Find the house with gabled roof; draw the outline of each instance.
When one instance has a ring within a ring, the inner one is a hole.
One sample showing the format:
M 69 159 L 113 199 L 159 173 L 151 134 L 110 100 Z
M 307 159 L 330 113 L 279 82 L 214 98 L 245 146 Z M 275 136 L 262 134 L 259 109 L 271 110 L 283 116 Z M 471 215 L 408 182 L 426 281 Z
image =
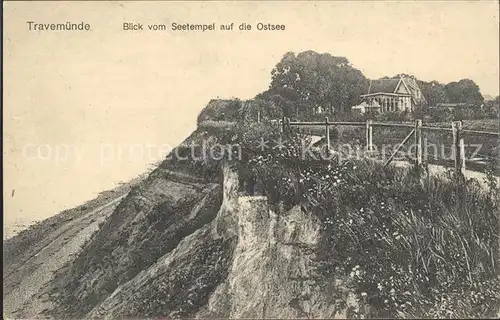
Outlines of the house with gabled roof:
M 404 111 L 413 111 L 416 107 L 426 103 L 426 101 L 415 79 L 408 77 L 400 77 L 396 78 L 370 80 L 369 88 L 367 94 L 361 95 L 362 101 L 366 102 L 375 111 L 385 112 Z

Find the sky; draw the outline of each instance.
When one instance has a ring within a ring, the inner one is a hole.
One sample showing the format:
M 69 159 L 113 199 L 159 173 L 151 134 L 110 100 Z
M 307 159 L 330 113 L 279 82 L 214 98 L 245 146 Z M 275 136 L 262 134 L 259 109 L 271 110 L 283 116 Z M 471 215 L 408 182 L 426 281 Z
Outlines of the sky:
M 271 69 L 286 52 L 312 50 L 346 57 L 370 79 L 407 72 L 425 81 L 435 80 L 445 83 L 465 78 L 474 79 L 484 95 L 499 95 L 499 10 L 497 1 L 433 1 L 277 2 L 179 2 L 4 2 L 4 137 L 4 191 L 6 220 L 43 218 L 92 198 L 98 193 L 143 172 L 163 156 L 165 147 L 174 147 L 193 131 L 197 115 L 210 99 L 220 97 L 251 98 L 269 87 Z M 253 31 L 181 32 L 177 31 L 147 32 L 122 31 L 123 21 L 148 24 L 195 23 L 238 24 L 246 22 L 255 26 Z M 63 32 L 29 31 L 27 21 L 42 23 L 86 22 L 92 26 L 90 32 Z M 255 30 L 257 22 L 287 25 L 285 31 L 268 32 Z

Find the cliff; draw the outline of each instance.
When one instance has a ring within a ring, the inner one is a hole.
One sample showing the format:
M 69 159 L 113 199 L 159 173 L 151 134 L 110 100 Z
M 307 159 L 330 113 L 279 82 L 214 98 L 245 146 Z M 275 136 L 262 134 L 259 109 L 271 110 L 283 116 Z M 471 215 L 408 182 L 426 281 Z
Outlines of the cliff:
M 147 318 L 302 318 L 483 316 L 490 317 L 498 311 L 498 203 L 495 197 L 499 189 L 492 185 L 486 192 L 476 180 L 448 179 L 424 175 L 421 171 L 382 165 L 372 161 L 352 160 L 341 163 L 308 158 L 302 159 L 298 148 L 304 141 L 293 137 L 279 148 L 256 149 L 255 142 L 270 132 L 269 141 L 281 141 L 282 133 L 272 137 L 273 124 L 241 123 L 202 125 L 174 151 L 179 157 L 168 157 L 148 176 L 109 197 L 54 217 L 4 243 L 4 302 L 6 318 Z M 234 161 L 195 157 L 180 162 L 188 153 L 238 140 L 246 149 L 246 160 Z

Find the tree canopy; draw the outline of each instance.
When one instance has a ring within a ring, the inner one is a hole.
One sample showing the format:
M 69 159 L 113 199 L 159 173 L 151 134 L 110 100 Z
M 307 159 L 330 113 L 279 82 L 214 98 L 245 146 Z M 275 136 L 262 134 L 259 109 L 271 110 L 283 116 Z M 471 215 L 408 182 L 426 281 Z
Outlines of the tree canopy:
M 451 82 L 446 85 L 434 80 L 429 82 L 418 80 L 416 80 L 429 106 L 435 106 L 439 103 L 465 103 L 473 105 L 479 105 L 484 102 L 484 98 L 481 93 L 478 85 L 472 79 L 463 79 L 456 82 Z
M 448 83 L 445 87 L 447 97 L 449 102 L 463 103 L 476 104 L 474 105 L 480 104 L 484 102 L 484 98 L 480 92 L 479 86 L 471 79 L 462 79 L 461 81 Z
M 315 107 L 321 106 L 323 110 L 336 111 L 348 111 L 350 107 L 359 104 L 361 100 L 360 95 L 367 93 L 369 81 L 360 70 L 354 68 L 348 59 L 344 57 L 337 57 L 327 53 L 319 53 L 312 51 L 306 51 L 297 54 L 290 52 L 286 53 L 273 69 L 271 73 L 271 82 L 268 90 L 258 95 L 257 98 L 269 101 L 282 110 L 284 116 L 294 116 L 300 114 L 310 114 Z M 413 78 L 417 83 L 429 106 L 434 106 L 440 103 L 466 103 L 476 105 L 481 105 L 485 101 L 477 85 L 472 79 L 464 79 L 446 84 L 435 81 L 428 82 L 419 80 L 414 76 L 406 74 L 399 74 L 392 78 L 404 76 Z
M 359 103 L 360 95 L 366 92 L 368 85 L 368 81 L 361 71 L 355 69 L 345 57 L 336 57 L 326 53 L 319 53 L 312 51 L 306 51 L 296 55 L 292 52 L 287 52 L 272 71 L 272 77 L 269 90 L 263 94 L 269 97 L 278 95 L 285 101 L 281 101 L 282 105 L 291 106 L 298 109 L 320 106 L 324 109 L 333 110 L 342 110 Z
M 423 94 L 426 99 L 429 106 L 435 106 L 439 103 L 449 102 L 447 96 L 445 85 L 440 83 L 437 81 L 432 81 L 428 82 L 422 81 L 417 81 L 418 84 Z

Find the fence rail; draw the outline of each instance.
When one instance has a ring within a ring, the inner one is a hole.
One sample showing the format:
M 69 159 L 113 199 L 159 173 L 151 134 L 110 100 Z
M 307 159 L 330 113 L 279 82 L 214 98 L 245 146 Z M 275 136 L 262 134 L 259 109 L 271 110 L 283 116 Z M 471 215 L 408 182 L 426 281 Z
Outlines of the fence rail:
M 326 116 L 324 121 L 312 121 L 308 122 L 292 121 L 288 118 L 284 117 L 280 120 L 280 128 L 282 132 L 289 130 L 291 126 L 323 126 L 325 129 L 325 137 L 327 150 L 330 151 L 330 127 L 341 126 L 350 126 L 365 127 L 365 133 L 366 147 L 368 151 L 373 150 L 373 127 L 384 127 L 405 128 L 412 129 L 410 133 L 406 136 L 386 162 L 385 165 L 387 165 L 394 159 L 396 154 L 413 135 L 415 139 L 415 165 L 420 166 L 423 162 L 423 154 L 422 131 L 432 131 L 451 132 L 453 137 L 453 147 L 452 147 L 454 158 L 455 170 L 459 175 L 464 175 L 465 171 L 465 146 L 463 136 L 466 134 L 479 135 L 500 138 L 500 133 L 496 132 L 471 130 L 462 129 L 462 121 L 453 121 L 450 128 L 443 127 L 425 126 L 422 125 L 422 120 L 415 120 L 414 124 L 406 123 L 392 123 L 374 122 L 370 120 L 363 122 L 330 121 Z
M 432 131 L 438 131 L 451 132 L 454 130 L 451 128 L 436 127 L 428 126 L 423 126 L 422 129 Z
M 481 135 L 486 135 L 500 137 L 500 133 L 496 132 L 481 131 L 471 130 L 470 130 L 465 129 L 461 131 L 464 133 L 467 133 Z
M 300 126 L 311 126 L 324 125 L 327 123 L 325 122 L 288 122 L 289 125 Z M 364 126 L 365 124 L 365 122 L 328 122 L 328 125 L 335 125 L 360 126 Z

